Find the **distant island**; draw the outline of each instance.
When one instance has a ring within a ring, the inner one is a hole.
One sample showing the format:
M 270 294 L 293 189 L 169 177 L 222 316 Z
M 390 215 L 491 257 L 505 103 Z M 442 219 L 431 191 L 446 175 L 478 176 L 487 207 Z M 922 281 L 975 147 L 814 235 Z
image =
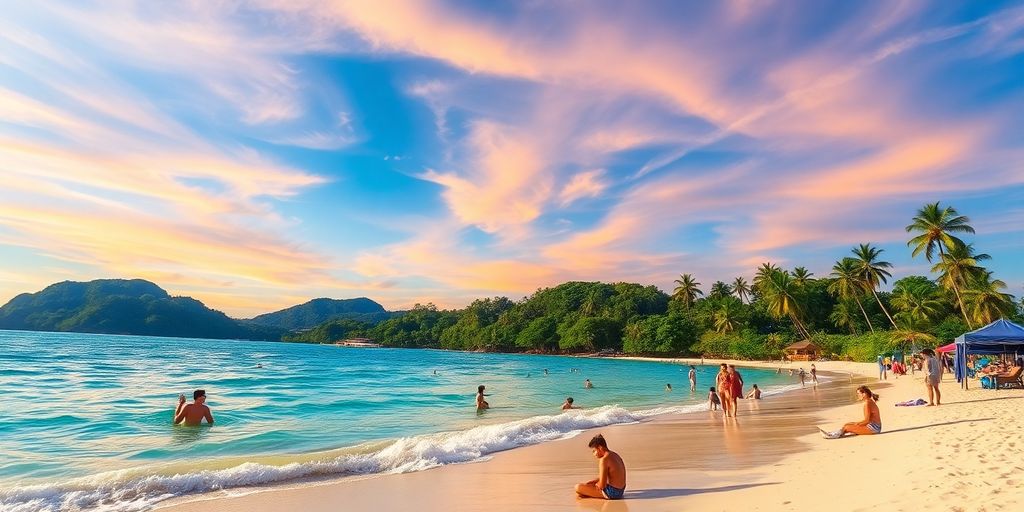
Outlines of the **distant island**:
M 631 283 L 569 282 L 539 290 L 518 302 L 505 297 L 480 298 L 461 310 L 441 310 L 432 304 L 418 305 L 406 312 L 389 312 L 369 298 L 339 299 L 322 298 L 245 320 L 234 320 L 190 297 L 171 297 L 157 285 L 143 280 L 101 280 L 85 283 L 61 282 L 36 293 L 21 294 L 0 308 L 0 329 L 12 329 L 329 343 L 349 338 L 366 338 L 389 347 L 516 352 L 573 353 L 607 350 L 662 356 L 699 354 L 747 359 L 779 358 L 787 344 L 810 339 L 824 356 L 873 361 L 878 354 L 940 344 L 1001 317 L 1024 322 L 1022 306 L 981 263 L 991 258 L 957 236 L 974 233 L 968 218 L 934 202 L 921 208 L 908 227 L 910 253 L 931 263 L 934 277 L 915 275 L 895 279 L 891 293 L 879 289 L 892 278 L 891 264 L 882 259 L 883 250 L 870 244 L 859 244 L 833 264 L 830 275 L 818 277 L 800 265 L 788 271 L 767 261 L 756 269 L 751 283 L 743 277 L 713 283 L 706 294 L 691 274 L 680 274 L 671 296 L 654 286 Z
M 386 311 L 382 305 L 370 299 L 363 297 L 349 299 L 341 299 L 319 298 L 275 312 L 260 315 L 244 321 L 251 324 L 273 327 L 289 330 L 296 330 L 309 329 L 328 321 L 336 319 L 349 319 L 370 324 L 375 324 L 399 314 Z

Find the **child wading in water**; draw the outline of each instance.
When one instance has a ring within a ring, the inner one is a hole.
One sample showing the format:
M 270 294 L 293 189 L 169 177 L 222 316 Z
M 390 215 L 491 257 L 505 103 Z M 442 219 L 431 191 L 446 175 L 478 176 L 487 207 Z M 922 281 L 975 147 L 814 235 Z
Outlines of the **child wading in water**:
M 867 435 L 880 434 L 882 430 L 879 409 L 876 403 L 880 396 L 875 394 L 866 386 L 861 385 L 857 390 L 859 399 L 864 401 L 864 419 L 859 422 L 851 422 L 846 424 L 838 430 L 831 433 L 819 428 L 823 437 L 827 439 L 837 439 L 848 434 L 857 435 Z
M 711 387 L 710 390 L 708 400 L 709 410 L 717 410 L 720 403 L 720 399 L 718 394 L 716 391 L 715 387 Z

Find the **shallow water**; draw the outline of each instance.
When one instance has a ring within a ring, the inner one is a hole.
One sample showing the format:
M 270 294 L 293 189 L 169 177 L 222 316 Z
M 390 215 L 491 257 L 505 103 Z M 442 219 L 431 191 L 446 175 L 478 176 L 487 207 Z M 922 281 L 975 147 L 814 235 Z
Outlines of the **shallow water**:
M 0 490 L 0 505 L 23 510 L 55 510 L 72 506 L 90 508 L 114 499 L 113 509 L 138 509 L 171 495 L 314 476 L 415 470 L 478 458 L 499 450 L 555 439 L 584 428 L 635 421 L 663 412 L 681 412 L 703 405 L 716 368 L 698 366 L 698 393 L 689 393 L 685 366 L 669 363 L 527 355 L 489 354 L 422 350 L 345 348 L 323 345 L 11 331 L 0 331 Z M 216 420 L 214 427 L 188 428 L 169 424 L 178 393 L 190 396 L 194 388 L 205 388 Z M 793 377 L 762 370 L 744 369 L 745 380 L 770 390 L 794 384 Z M 478 415 L 473 404 L 477 384 L 485 384 L 492 409 Z M 560 415 L 558 408 L 567 395 L 585 410 Z M 586 377 L 594 381 L 594 389 L 582 389 Z

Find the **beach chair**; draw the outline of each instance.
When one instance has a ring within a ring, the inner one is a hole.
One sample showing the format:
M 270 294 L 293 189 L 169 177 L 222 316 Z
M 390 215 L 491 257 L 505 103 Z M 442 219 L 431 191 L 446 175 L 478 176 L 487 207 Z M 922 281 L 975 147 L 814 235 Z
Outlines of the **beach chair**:
M 1022 372 L 1024 372 L 1024 367 L 1016 366 L 1007 375 L 995 375 L 994 378 L 996 388 L 1006 388 L 1013 387 L 1024 388 L 1024 381 L 1022 381 Z

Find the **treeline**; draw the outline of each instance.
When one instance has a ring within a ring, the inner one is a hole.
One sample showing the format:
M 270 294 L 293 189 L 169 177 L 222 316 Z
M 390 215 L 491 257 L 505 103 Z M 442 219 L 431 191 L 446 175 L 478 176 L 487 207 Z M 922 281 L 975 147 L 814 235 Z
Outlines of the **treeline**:
M 958 335 L 1002 317 L 1021 320 L 1021 306 L 1004 290 L 1006 285 L 980 264 L 990 258 L 959 237 L 975 233 L 968 220 L 954 209 L 934 203 L 921 208 L 906 229 L 912 236 L 908 243 L 914 257 L 923 257 L 933 265 L 932 276 L 908 276 L 893 282 L 892 293 L 879 290 L 892 279 L 891 264 L 883 259 L 883 250 L 869 244 L 860 244 L 833 265 L 830 275 L 816 276 L 803 267 L 785 269 L 768 262 L 761 265 L 750 283 L 743 277 L 713 283 L 706 294 L 691 274 L 681 274 L 671 297 L 655 287 L 628 283 L 571 282 L 541 290 L 518 302 L 502 297 L 480 299 L 461 310 L 439 310 L 432 305 L 418 305 L 402 317 L 389 319 L 375 326 L 347 320 L 329 322 L 307 332 L 289 337 L 290 341 L 328 342 L 347 337 L 364 336 L 393 347 L 430 347 L 462 350 L 576 352 L 612 349 L 634 354 L 723 356 L 754 359 L 778 358 L 787 344 L 808 338 L 823 348 L 826 356 L 870 360 L 883 351 L 948 343 Z

